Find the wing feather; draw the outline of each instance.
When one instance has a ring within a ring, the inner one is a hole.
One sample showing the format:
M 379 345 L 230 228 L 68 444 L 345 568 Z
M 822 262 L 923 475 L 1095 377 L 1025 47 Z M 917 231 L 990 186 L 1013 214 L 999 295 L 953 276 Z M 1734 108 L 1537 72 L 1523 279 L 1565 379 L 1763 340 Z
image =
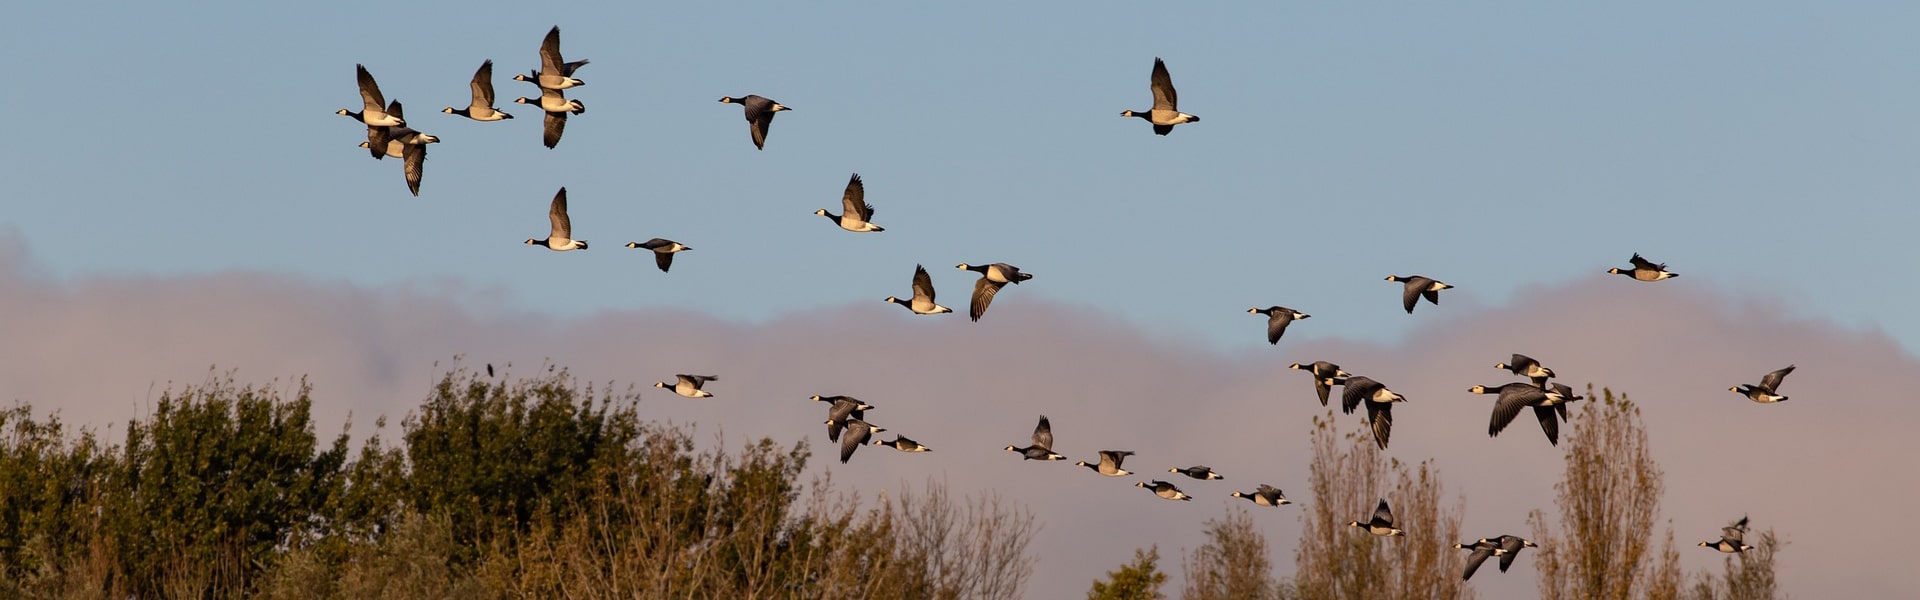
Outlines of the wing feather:
M 1156 57 L 1150 81 L 1150 85 L 1154 98 L 1154 110 L 1162 110 L 1177 111 L 1177 92 L 1172 84 L 1169 71 L 1162 60 Z
M 1785 377 L 1791 373 L 1796 367 L 1792 365 L 1785 368 L 1774 371 L 1764 376 L 1761 382 L 1761 386 L 1770 392 L 1777 392 Z
M 1053 443 L 1053 435 L 1051 431 L 1049 419 L 1042 414 L 1032 436 L 1032 441 L 1034 445 L 1051 451 Z
M 916 265 L 916 270 L 912 280 L 912 290 L 915 297 L 923 299 L 928 302 L 934 302 L 935 298 L 935 291 L 928 272 L 922 265 Z
M 571 239 L 571 232 L 570 219 L 568 215 L 568 210 L 566 189 L 561 187 L 551 203 L 549 215 L 551 227 L 550 236 L 554 238 Z
M 492 107 L 495 101 L 495 94 L 492 81 L 493 62 L 488 58 L 475 73 L 470 83 L 472 98 L 470 108 Z
M 873 214 L 873 207 L 864 201 L 864 186 L 861 178 L 856 172 L 850 179 L 843 195 L 843 201 L 844 215 L 854 217 L 861 221 L 869 221 Z

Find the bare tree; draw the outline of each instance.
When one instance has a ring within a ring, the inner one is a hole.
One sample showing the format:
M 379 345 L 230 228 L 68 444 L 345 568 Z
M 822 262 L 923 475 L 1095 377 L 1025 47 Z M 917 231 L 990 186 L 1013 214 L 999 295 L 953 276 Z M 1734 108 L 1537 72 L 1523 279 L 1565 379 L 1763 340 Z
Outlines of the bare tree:
M 1265 600 L 1279 597 L 1278 584 L 1273 577 L 1267 542 L 1243 507 L 1228 508 L 1223 518 L 1209 520 L 1206 525 L 1207 543 L 1185 556 L 1183 567 L 1185 579 L 1181 600 Z
M 1301 599 L 1384 598 L 1455 600 L 1474 597 L 1460 577 L 1466 556 L 1450 547 L 1459 539 L 1465 499 L 1457 499 L 1449 505 L 1442 502 L 1444 491 L 1438 471 L 1425 460 L 1414 467 L 1383 456 L 1372 440 L 1370 430 L 1362 427 L 1343 435 L 1336 433 L 1331 411 L 1325 418 L 1314 418 L 1312 435 L 1314 452 L 1310 467 L 1311 502 L 1306 503 L 1305 521 L 1295 558 L 1297 571 L 1294 587 Z M 1383 538 L 1346 526 L 1351 521 L 1367 519 L 1381 498 L 1389 500 L 1397 526 L 1405 530 L 1407 535 Z
M 1651 538 L 1664 488 L 1662 472 L 1652 455 L 1639 409 L 1627 397 L 1604 390 L 1597 398 L 1589 387 L 1588 401 L 1571 421 L 1572 428 L 1565 450 L 1565 468 L 1562 481 L 1556 484 L 1559 528 L 1552 527 L 1539 510 L 1529 515 L 1534 537 L 1542 547 L 1533 557 L 1539 574 L 1538 588 L 1542 599 L 1625 600 L 1670 592 L 1671 573 L 1658 572 Z M 1674 559 L 1669 532 L 1668 551 L 1662 553 L 1661 564 Z

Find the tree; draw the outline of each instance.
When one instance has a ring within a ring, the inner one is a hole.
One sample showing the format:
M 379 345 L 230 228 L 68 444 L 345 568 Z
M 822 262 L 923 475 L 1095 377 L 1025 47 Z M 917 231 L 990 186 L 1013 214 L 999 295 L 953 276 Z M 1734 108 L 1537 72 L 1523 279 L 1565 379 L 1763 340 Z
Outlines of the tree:
M 1464 499 L 1445 506 L 1439 472 L 1426 460 L 1413 467 L 1382 455 L 1365 426 L 1339 436 L 1330 411 L 1326 417 L 1313 419 L 1313 457 L 1309 466 L 1312 501 L 1306 503 L 1304 525 L 1296 553 L 1295 590 L 1302 599 L 1386 598 L 1455 600 L 1474 597 L 1460 577 L 1466 556 L 1451 547 L 1459 540 Z M 1351 521 L 1365 521 L 1382 497 L 1389 501 L 1397 526 L 1407 531 L 1404 537 L 1383 538 L 1346 526 Z
M 1625 396 L 1606 390 L 1596 397 L 1589 387 L 1589 401 L 1578 412 L 1567 440 L 1563 478 L 1555 487 L 1560 518 L 1558 530 L 1550 526 L 1538 510 L 1529 515 L 1534 537 L 1542 547 L 1533 556 L 1539 575 L 1539 591 L 1543 599 L 1627 600 L 1670 593 L 1677 573 L 1664 567 L 1668 559 L 1654 560 L 1652 532 L 1664 490 L 1662 472 L 1652 454 L 1638 407 Z M 1676 560 L 1669 531 L 1667 548 L 1659 554 Z
M 1182 600 L 1262 600 L 1279 597 L 1279 587 L 1271 573 L 1272 567 L 1265 538 L 1255 527 L 1253 520 L 1244 508 L 1236 506 L 1228 509 L 1224 517 L 1209 520 L 1206 525 L 1207 543 L 1186 556 L 1183 567 L 1185 582 Z
M 1168 576 L 1157 569 L 1158 554 L 1156 546 L 1143 551 L 1136 548 L 1133 561 L 1109 572 L 1105 581 L 1095 580 L 1089 592 L 1086 600 L 1162 600 L 1166 597 L 1160 591 Z

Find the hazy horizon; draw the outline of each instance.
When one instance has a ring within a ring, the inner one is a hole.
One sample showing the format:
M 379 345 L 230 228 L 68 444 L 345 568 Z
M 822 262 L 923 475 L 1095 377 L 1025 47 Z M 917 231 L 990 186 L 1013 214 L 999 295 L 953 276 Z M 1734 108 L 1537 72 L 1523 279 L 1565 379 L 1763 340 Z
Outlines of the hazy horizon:
M 1379 379 L 1411 398 L 1397 412 L 1391 456 L 1410 463 L 1433 457 L 1451 496 L 1465 497 L 1467 535 L 1524 534 L 1526 510 L 1551 511 L 1561 457 L 1524 418 L 1497 439 L 1482 434 L 1490 401 L 1465 389 L 1514 379 L 1491 365 L 1517 350 L 1547 361 L 1569 384 L 1608 386 L 1640 403 L 1668 486 L 1661 516 L 1673 524 L 1687 569 L 1717 568 L 1722 555 L 1690 546 L 1743 513 L 1782 534 L 1780 582 L 1789 594 L 1846 590 L 1864 596 L 1890 596 L 1917 583 L 1882 547 L 1920 531 L 1901 520 L 1877 528 L 1833 527 L 1834 515 L 1881 515 L 1883 500 L 1920 492 L 1920 475 L 1835 456 L 1898 456 L 1920 447 L 1899 432 L 1920 410 L 1882 391 L 1920 384 L 1916 360 L 1881 333 L 1835 326 L 1765 302 L 1736 301 L 1697 280 L 1682 285 L 1650 285 L 1598 275 L 1583 283 L 1533 288 L 1505 307 L 1463 307 L 1419 325 L 1399 344 L 1323 339 L 1249 352 L 1223 352 L 1194 337 L 1155 335 L 1117 324 L 1105 310 L 1032 299 L 1006 303 L 977 325 L 956 314 L 922 318 L 875 300 L 744 324 L 681 311 L 631 310 L 562 318 L 470 307 L 458 290 L 382 290 L 255 273 L 178 277 L 48 277 L 13 234 L 0 235 L 0 301 L 36 318 L 6 324 L 7 339 L 43 341 L 0 349 L 0 381 L 10 398 L 120 438 L 125 418 L 145 414 L 160 390 L 204 381 L 210 365 L 255 385 L 310 377 L 318 432 L 330 435 L 352 414 L 354 440 L 365 440 L 376 417 L 387 416 L 389 437 L 445 369 L 492 364 L 508 378 L 556 363 L 584 382 L 641 390 L 643 417 L 697 425 L 701 443 L 807 439 L 816 453 L 808 472 L 833 471 L 833 481 L 868 497 L 933 477 L 966 494 L 990 490 L 1029 506 L 1041 521 L 1030 597 L 1076 595 L 1138 548 L 1158 544 L 1177 585 L 1179 551 L 1200 545 L 1202 523 L 1237 501 L 1226 494 L 1269 482 L 1305 502 L 1309 419 L 1323 412 L 1305 375 L 1284 366 L 1323 358 Z M 814 394 L 852 394 L 878 406 L 869 420 L 937 449 L 917 456 L 868 447 L 840 466 L 821 430 Z M 1052 417 L 1059 451 L 1078 461 L 1110 447 L 1135 450 L 1129 478 L 1103 479 L 1067 463 L 1025 463 L 1001 447 L 1024 443 L 1039 413 Z M 1194 503 L 1168 503 L 1129 485 L 1171 467 L 1205 463 L 1228 477 L 1220 482 L 1181 481 Z M 1290 575 L 1301 511 L 1249 506 L 1270 541 L 1278 576 Z M 1790 402 L 1759 406 L 1725 389 L 1791 362 L 1800 366 L 1784 387 Z M 1523 559 L 1510 574 L 1483 573 L 1472 585 L 1490 598 L 1533 594 L 1533 567 Z M 713 399 L 695 401 L 644 386 L 681 372 L 717 373 Z M 1339 415 L 1342 429 L 1359 428 L 1357 417 Z

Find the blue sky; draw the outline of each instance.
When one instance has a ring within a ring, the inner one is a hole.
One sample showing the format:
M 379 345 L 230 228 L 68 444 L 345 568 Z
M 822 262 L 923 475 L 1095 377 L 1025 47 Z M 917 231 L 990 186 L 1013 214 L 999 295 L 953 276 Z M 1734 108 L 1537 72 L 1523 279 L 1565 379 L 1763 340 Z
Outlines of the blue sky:
M 1637 250 L 1685 274 L 1680 283 L 1763 293 L 1852 325 L 1883 327 L 1913 349 L 1920 322 L 1903 310 L 1915 286 L 1896 269 L 1916 256 L 1904 234 L 1918 217 L 1916 169 L 1915 6 L 1902 3 L 1617 3 L 1548 6 L 1505 3 L 1287 3 L 1189 8 L 1160 20 L 1149 3 L 1087 6 L 973 3 L 902 7 L 886 3 L 661 6 L 596 2 L 538 11 L 523 3 L 437 6 L 371 3 L 302 10 L 237 3 L 193 10 L 36 5 L 15 10 L 0 41 L 17 74 L 0 171 L 15 201 L 5 215 L 56 274 L 171 274 L 246 269 L 373 285 L 458 285 L 492 306 L 569 316 L 619 308 L 675 307 L 752 320 L 903 293 L 914 263 L 928 264 L 950 304 L 961 303 L 972 279 L 953 264 L 1008 261 L 1039 275 L 1000 302 L 1035 296 L 1100 306 L 1154 330 L 1230 345 L 1257 345 L 1261 328 L 1245 307 L 1281 303 L 1316 315 L 1291 334 L 1392 340 L 1415 318 L 1445 318 L 1448 307 L 1398 315 L 1388 274 L 1425 274 L 1459 285 L 1444 301 L 1502 304 L 1516 288 L 1598 276 Z M 420 128 L 445 140 L 431 149 L 422 197 L 407 197 L 397 161 L 372 161 L 354 148 L 363 130 L 332 110 L 356 106 L 352 64 L 365 63 Z M 573 96 L 588 104 L 556 151 L 539 147 L 539 112 L 509 102 L 534 88 L 506 78 L 535 65 L 540 35 L 560 24 L 567 56 L 593 59 Z M 1186 110 L 1205 119 L 1162 139 L 1117 112 L 1148 107 L 1147 75 L 1154 56 L 1166 58 Z M 885 234 L 851 235 L 808 213 L 835 203 L 850 172 L 863 174 Z M 487 57 L 496 60 L 500 105 L 521 119 L 481 124 L 433 111 L 465 102 L 467 77 Z M 558 186 L 570 188 L 576 235 L 596 243 L 587 253 L 543 253 L 517 242 L 544 233 L 544 205 Z M 738 108 L 714 101 L 752 92 L 786 103 L 763 153 L 752 149 Z M 623 243 L 659 236 L 696 247 L 665 277 Z

